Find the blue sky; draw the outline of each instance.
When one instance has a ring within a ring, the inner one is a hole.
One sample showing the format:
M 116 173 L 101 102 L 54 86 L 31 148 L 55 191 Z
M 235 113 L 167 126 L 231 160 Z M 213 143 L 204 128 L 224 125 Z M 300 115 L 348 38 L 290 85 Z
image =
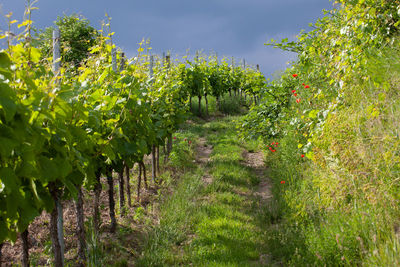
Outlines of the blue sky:
M 189 48 L 189 53 L 195 54 L 196 50 L 202 50 L 207 53 L 214 51 L 220 56 L 234 57 L 241 60 L 244 58 L 250 64 L 259 64 L 262 72 L 269 78 L 274 72 L 285 68 L 288 61 L 295 59 L 295 54 L 285 52 L 263 45 L 271 38 L 278 39 L 287 38 L 294 40 L 296 35 L 303 29 L 309 30 L 308 24 L 323 16 L 322 9 L 331 9 L 333 3 L 328 0 L 206 0 L 199 1 L 189 0 L 148 0 L 144 1 L 130 0 L 39 0 L 35 5 L 40 9 L 34 11 L 32 20 L 37 28 L 43 28 L 51 25 L 59 15 L 77 13 L 87 18 L 95 28 L 99 28 L 106 12 L 112 17 L 111 28 L 115 32 L 114 39 L 115 43 L 125 51 L 128 56 L 134 56 L 142 38 L 150 38 L 154 53 L 160 53 L 171 50 L 173 55 L 177 54 L 184 55 Z M 0 0 L 0 13 L 2 17 L 10 11 L 14 13 L 13 18 L 21 21 L 25 5 L 25 0 Z M 5 29 L 5 18 L 0 21 L 1 30 Z

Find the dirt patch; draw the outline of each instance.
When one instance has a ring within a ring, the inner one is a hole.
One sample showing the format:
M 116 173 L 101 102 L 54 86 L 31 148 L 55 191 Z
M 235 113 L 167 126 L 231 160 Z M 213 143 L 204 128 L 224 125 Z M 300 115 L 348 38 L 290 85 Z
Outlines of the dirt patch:
M 206 164 L 209 160 L 210 155 L 212 151 L 212 146 L 206 144 L 206 139 L 201 137 L 200 136 L 198 143 L 198 145 L 196 149 L 196 161 L 199 163 Z
M 206 139 L 201 137 L 200 139 L 199 137 L 198 143 L 196 149 L 196 162 L 204 166 L 205 165 L 210 161 L 210 155 L 212 152 L 212 146 L 211 146 L 206 143 Z M 207 185 L 211 183 L 212 183 L 212 178 L 211 176 L 207 171 L 202 178 L 203 182 Z
M 152 208 L 155 209 L 153 201 L 158 189 L 149 180 L 149 187 L 146 191 L 142 186 L 140 203 L 136 201 L 136 184 L 137 174 L 131 170 L 130 179 L 136 183 L 131 184 L 132 196 L 132 207 L 127 207 L 127 217 L 120 217 L 118 206 L 116 208 L 118 226 L 124 231 L 124 235 L 113 234 L 109 233 L 110 220 L 109 215 L 108 194 L 108 190 L 106 178 L 101 177 L 102 191 L 100 197 L 100 214 L 101 218 L 100 233 L 100 242 L 107 250 L 107 246 L 113 247 L 117 239 L 123 248 L 130 251 L 124 256 L 129 259 L 134 259 L 142 241 L 140 240 L 143 235 L 142 224 L 131 219 L 138 207 L 143 207 L 146 214 L 150 217 L 155 217 L 151 211 L 146 210 L 146 206 L 150 203 L 153 203 Z M 50 216 L 47 212 L 43 212 L 40 216 L 36 217 L 33 222 L 28 226 L 29 234 L 28 238 L 30 247 L 29 251 L 31 260 L 35 265 L 47 266 L 52 255 L 49 228 Z M 77 257 L 76 213 L 75 204 L 73 200 L 68 200 L 62 202 L 63 208 L 64 229 L 65 257 L 66 261 L 74 261 Z M 22 255 L 22 243 L 19 237 L 15 243 L 5 242 L 2 251 L 2 259 L 0 266 L 3 267 L 14 266 L 21 263 Z M 84 200 L 84 208 L 85 224 L 91 219 L 93 214 L 93 202 L 94 196 L 93 191 L 83 190 Z M 117 204 L 119 199 L 118 180 L 115 173 L 114 184 L 115 185 L 114 198 Z M 153 218 L 154 222 L 157 219 Z
M 264 156 L 262 152 L 261 151 L 257 152 L 252 152 L 244 151 L 243 154 L 244 161 L 244 165 L 245 165 L 253 169 L 256 176 L 260 178 L 260 185 L 259 183 L 257 190 L 253 194 L 260 197 L 262 201 L 266 201 L 271 200 L 273 196 L 271 190 L 272 187 L 270 179 L 266 176 L 266 167 L 264 164 Z
M 244 159 L 244 165 L 253 169 L 255 174 L 260 180 L 259 184 L 253 193 L 253 195 L 257 197 L 260 201 L 260 207 L 268 203 L 272 200 L 273 195 L 271 191 L 272 185 L 270 180 L 266 174 L 267 169 L 264 163 L 264 157 L 263 152 L 259 151 L 260 152 L 249 152 L 245 150 L 242 155 Z M 279 264 L 272 264 L 272 258 L 270 254 L 266 253 L 261 255 L 256 265 L 263 266 L 282 266 Z

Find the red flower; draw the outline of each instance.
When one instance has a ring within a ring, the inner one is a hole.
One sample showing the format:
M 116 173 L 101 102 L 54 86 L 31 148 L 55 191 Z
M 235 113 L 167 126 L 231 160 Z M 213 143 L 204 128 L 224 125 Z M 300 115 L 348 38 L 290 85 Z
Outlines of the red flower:
M 187 141 L 187 138 L 184 138 L 184 141 Z
M 304 158 L 304 154 L 302 154 L 301 157 Z
M 299 103 L 300 103 L 301 100 L 300 99 L 296 99 L 296 102 Z
M 276 152 L 276 150 L 271 150 L 272 152 Z
M 292 90 L 292 93 L 295 93 L 296 91 L 297 90 Z
M 297 93 L 294 93 L 294 96 L 297 97 Z
M 277 145 L 280 143 L 276 142 L 276 146 Z
M 272 151 L 272 147 L 268 147 L 270 148 L 268 149 Z
M 281 181 L 281 184 L 285 184 L 285 181 Z
M 291 75 L 294 77 L 295 77 L 299 76 L 296 74 Z
M 304 85 L 306 84 L 302 83 L 303 86 L 306 86 Z
M 173 139 L 176 140 L 176 137 L 174 135 Z
M 189 146 L 192 142 L 190 139 L 188 142 Z
M 310 88 L 309 85 L 307 85 L 303 88 L 307 89 Z

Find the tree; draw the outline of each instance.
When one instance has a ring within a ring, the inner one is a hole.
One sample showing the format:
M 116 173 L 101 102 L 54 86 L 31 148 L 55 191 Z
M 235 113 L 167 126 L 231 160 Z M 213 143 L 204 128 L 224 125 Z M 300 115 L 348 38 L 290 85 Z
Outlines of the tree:
M 96 38 L 98 34 L 97 30 L 92 27 L 87 19 L 76 14 L 68 16 L 58 17 L 54 24 L 60 29 L 61 36 L 60 39 L 62 62 L 65 64 L 70 64 L 76 67 L 88 56 L 90 48 L 96 44 Z M 47 28 L 38 34 L 39 43 L 39 47 L 42 51 L 42 55 L 46 57 L 51 56 L 52 46 L 52 33 L 55 28 L 56 27 L 52 26 Z

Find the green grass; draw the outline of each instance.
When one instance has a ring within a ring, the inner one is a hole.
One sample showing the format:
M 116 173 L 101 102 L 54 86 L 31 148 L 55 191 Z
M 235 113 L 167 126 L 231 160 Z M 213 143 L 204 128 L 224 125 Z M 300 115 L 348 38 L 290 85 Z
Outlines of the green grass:
M 261 255 L 266 253 L 265 235 L 267 227 L 265 213 L 258 201 L 251 193 L 259 182 L 252 170 L 242 164 L 242 152 L 245 146 L 237 137 L 235 129 L 235 123 L 236 117 L 228 117 L 223 119 L 206 123 L 190 125 L 183 130 L 187 135 L 205 136 L 207 143 L 213 147 L 210 161 L 204 168 L 200 166 L 185 173 L 175 188 L 174 193 L 165 199 L 160 209 L 160 224 L 151 229 L 142 257 L 138 261 L 138 266 L 174 266 L 178 265 L 187 266 L 259 266 L 259 259 Z M 202 179 L 205 174 L 210 175 L 213 181 L 209 184 L 205 184 Z

